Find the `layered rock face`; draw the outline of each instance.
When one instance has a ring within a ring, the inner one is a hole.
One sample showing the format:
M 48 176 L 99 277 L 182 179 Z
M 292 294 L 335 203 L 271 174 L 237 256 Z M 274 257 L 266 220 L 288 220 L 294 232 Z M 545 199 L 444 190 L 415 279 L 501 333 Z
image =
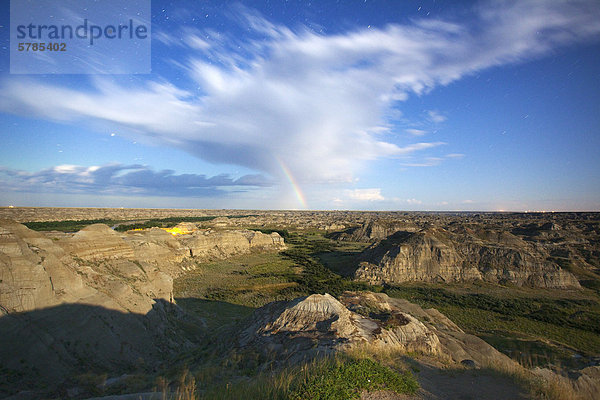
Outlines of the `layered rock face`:
M 412 281 L 435 282 L 454 282 L 480 280 L 496 283 L 509 282 L 513 284 L 550 288 L 580 288 L 579 282 L 572 274 L 560 268 L 543 249 L 516 236 L 506 232 L 475 231 L 464 229 L 460 232 L 451 232 L 441 228 L 431 228 L 416 232 L 398 232 L 366 249 L 359 257 L 360 266 L 355 274 L 357 279 L 378 284 L 384 283 L 391 284 Z
M 328 294 L 323 295 L 317 294 L 287 302 L 271 303 L 255 311 L 245 328 L 238 337 L 238 346 L 246 349 L 252 348 L 273 359 L 293 363 L 299 361 L 365 344 L 384 347 L 389 350 L 416 351 L 431 354 L 445 354 L 457 363 L 469 359 L 478 366 L 488 365 L 493 362 L 502 363 L 513 363 L 510 359 L 479 338 L 466 334 L 446 317 L 434 309 L 424 310 L 420 307 L 405 300 L 393 299 L 384 294 L 365 292 L 346 292 L 338 299 Z
M 174 327 L 169 318 L 177 319 L 181 312 L 168 303 L 172 290 L 172 277 L 160 270 L 142 266 L 139 262 L 125 258 L 133 255 L 133 248 L 106 226 L 92 226 L 70 238 L 54 240 L 14 222 L 0 220 L 0 327 L 2 367 L 20 376 L 21 389 L 44 384 L 51 388 L 69 374 L 89 370 L 123 371 L 145 365 L 152 366 L 182 347 L 191 346 L 190 342 L 179 336 L 170 334 Z
M 190 256 L 199 257 L 205 259 L 226 258 L 234 255 L 248 253 L 254 250 L 263 250 L 265 249 L 278 250 L 285 248 L 285 244 L 283 239 L 278 233 L 264 234 L 260 232 L 244 230 L 232 231 L 215 231 L 209 230 L 198 231 L 191 235 L 187 235 L 180 239 L 181 243 L 189 249 Z
M 190 341 L 179 333 L 178 325 L 181 321 L 195 324 L 201 332 L 202 323 L 183 314 L 173 302 L 173 277 L 209 258 L 221 258 L 258 249 L 279 249 L 285 246 L 279 235 L 247 231 L 228 232 L 198 231 L 192 234 L 174 236 L 160 229 L 120 234 L 101 224 L 91 225 L 74 234 L 48 235 L 30 230 L 23 225 L 7 220 L 0 220 L 0 358 L 3 368 L 21 377 L 21 389 L 26 389 L 29 382 L 39 385 L 41 381 L 50 387 L 66 376 L 88 370 L 117 372 L 146 367 L 153 367 L 165 361 L 172 355 L 192 346 Z
M 131 312 L 146 313 L 151 309 L 155 299 L 171 300 L 172 279 L 184 271 L 193 261 L 204 261 L 217 258 L 223 258 L 256 250 L 277 250 L 285 248 L 285 243 L 277 233 L 268 234 L 252 231 L 197 231 L 190 235 L 174 236 L 158 228 L 125 234 L 120 234 L 102 224 L 91 225 L 74 234 L 57 238 L 30 230 L 22 225 L 9 220 L 0 220 L 0 304 L 5 312 L 21 312 L 71 302 L 82 302 Z M 117 306 L 100 298 L 111 299 Z

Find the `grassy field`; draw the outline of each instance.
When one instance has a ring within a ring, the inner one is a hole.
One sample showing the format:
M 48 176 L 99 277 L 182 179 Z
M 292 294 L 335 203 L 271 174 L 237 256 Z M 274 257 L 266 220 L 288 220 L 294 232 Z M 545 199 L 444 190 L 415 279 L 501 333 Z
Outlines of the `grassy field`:
M 297 265 L 282 254 L 274 253 L 258 253 L 233 257 L 226 260 L 198 264 L 197 269 L 175 280 L 174 285 L 174 294 L 179 304 L 181 299 L 186 299 L 182 305 L 184 309 L 191 299 L 199 299 L 204 300 L 203 306 L 193 311 L 202 313 L 208 302 L 213 301 L 250 308 L 260 307 L 272 301 L 283 300 L 289 300 L 302 295 L 295 280 L 302 274 L 302 267 Z

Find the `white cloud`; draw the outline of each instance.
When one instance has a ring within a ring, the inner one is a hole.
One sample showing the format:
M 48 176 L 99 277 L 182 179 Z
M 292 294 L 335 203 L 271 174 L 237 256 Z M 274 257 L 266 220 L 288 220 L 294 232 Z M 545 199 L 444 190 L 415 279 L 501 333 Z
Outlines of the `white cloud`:
M 416 129 L 411 128 L 409 129 L 405 129 L 405 132 L 411 135 L 416 136 L 422 136 L 426 134 L 427 134 L 427 132 L 426 130 Z
M 413 199 L 407 199 L 406 202 L 411 205 L 418 205 L 422 204 L 422 201 L 417 199 L 411 198 Z
M 209 43 L 208 42 L 197 35 L 193 34 L 190 34 L 184 38 L 184 42 L 192 49 L 205 50 L 209 49 L 211 47 Z
M 386 199 L 381 195 L 381 188 L 371 188 L 369 189 L 359 189 L 349 190 L 345 191 L 346 195 L 351 199 L 361 201 L 382 201 Z
M 435 110 L 431 110 L 427 112 L 428 116 L 431 121 L 432 122 L 438 124 L 436 123 L 441 123 L 445 121 L 446 121 L 447 117 L 439 113 L 439 112 Z
M 404 157 L 419 151 L 439 146 L 440 142 L 402 143 L 376 130 L 385 125 L 393 107 L 413 93 L 420 94 L 485 68 L 528 60 L 548 53 L 560 47 L 600 34 L 600 8 L 595 1 L 549 1 L 529 0 L 520 2 L 494 1 L 480 6 L 467 24 L 459 24 L 451 20 L 417 20 L 403 25 L 391 24 L 379 29 L 364 29 L 326 36 L 307 30 L 294 31 L 266 20 L 257 13 L 242 7 L 238 9 L 239 19 L 249 31 L 247 40 L 235 39 L 230 45 L 223 35 L 201 35 L 196 32 L 182 32 L 184 43 L 198 50 L 177 61 L 195 82 L 188 90 L 165 81 L 149 82 L 140 85 L 114 83 L 107 80 L 95 80 L 92 89 L 75 89 L 13 75 L 0 86 L 0 109 L 12 113 L 74 123 L 97 120 L 119 125 L 165 145 L 181 148 L 209 162 L 235 164 L 265 172 L 275 177 L 283 177 L 283 165 L 300 182 L 350 181 L 365 162 L 383 157 Z M 426 116 L 434 123 L 443 122 L 446 117 L 436 110 L 430 110 Z M 159 32 L 155 37 L 164 43 L 178 44 L 173 37 Z
M 157 40 L 165 45 L 170 46 L 181 46 L 182 44 L 181 40 L 163 31 L 153 30 L 152 33 L 152 39 L 153 39 Z

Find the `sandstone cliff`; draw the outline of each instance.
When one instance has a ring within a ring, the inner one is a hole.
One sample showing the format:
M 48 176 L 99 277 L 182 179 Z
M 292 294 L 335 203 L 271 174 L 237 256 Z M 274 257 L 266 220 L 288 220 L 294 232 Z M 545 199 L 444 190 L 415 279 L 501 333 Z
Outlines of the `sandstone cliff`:
M 265 249 L 278 250 L 285 248 L 284 240 L 278 233 L 264 234 L 260 232 L 245 230 L 223 231 L 216 231 L 210 229 L 198 231 L 191 235 L 185 235 L 179 239 L 183 246 L 189 249 L 189 255 L 203 259 L 219 259 L 228 257 L 239 254 L 248 253 L 254 250 L 263 250 Z
M 0 356 L 3 372 L 19 378 L 14 387 L 21 390 L 40 385 L 54 386 L 67 376 L 89 370 L 108 371 L 113 374 L 143 368 L 153 368 L 191 346 L 193 337 L 183 335 L 179 324 L 195 325 L 197 334 L 201 336 L 203 322 L 184 314 L 173 302 L 173 278 L 203 261 L 263 249 L 279 249 L 285 246 L 279 234 L 268 235 L 251 231 L 196 231 L 191 234 L 174 236 L 160 229 L 119 234 L 103 224 L 91 225 L 74 234 L 46 235 L 9 220 L 0 220 Z
M 168 302 L 172 289 L 172 277 L 159 270 L 142 267 L 131 258 L 134 251 L 122 239 L 106 226 L 91 226 L 70 238 L 54 240 L 14 222 L 3 220 L 0 224 L 0 335 L 2 341 L 0 352 L 4 373 L 20 377 L 16 387 L 27 388 L 42 385 L 54 386 L 68 375 L 89 369 L 113 371 L 125 371 L 129 369 L 153 365 L 191 343 L 174 332 L 174 324 L 169 320 L 179 318 L 182 314 Z
M 412 281 L 435 282 L 454 282 L 480 280 L 496 283 L 506 282 L 521 286 L 525 285 L 530 286 L 552 288 L 580 288 L 579 282 L 572 274 L 562 269 L 550 259 L 549 254 L 544 249 L 507 232 L 463 229 L 459 232 L 453 232 L 440 228 L 430 228 L 415 232 L 400 231 L 366 249 L 359 257 L 360 266 L 355 274 L 357 279 L 374 283 L 384 283 L 391 284 Z

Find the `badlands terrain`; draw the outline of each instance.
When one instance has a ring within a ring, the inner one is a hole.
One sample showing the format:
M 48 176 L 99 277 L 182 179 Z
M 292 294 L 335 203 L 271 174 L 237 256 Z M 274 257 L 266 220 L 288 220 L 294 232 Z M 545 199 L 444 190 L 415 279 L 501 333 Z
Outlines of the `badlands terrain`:
M 600 213 L 438 213 L 392 212 L 39 208 L 0 208 L 0 398 L 21 399 L 54 398 L 159 399 L 163 398 L 392 399 L 452 399 L 456 398 L 525 399 L 593 399 L 600 391 Z

